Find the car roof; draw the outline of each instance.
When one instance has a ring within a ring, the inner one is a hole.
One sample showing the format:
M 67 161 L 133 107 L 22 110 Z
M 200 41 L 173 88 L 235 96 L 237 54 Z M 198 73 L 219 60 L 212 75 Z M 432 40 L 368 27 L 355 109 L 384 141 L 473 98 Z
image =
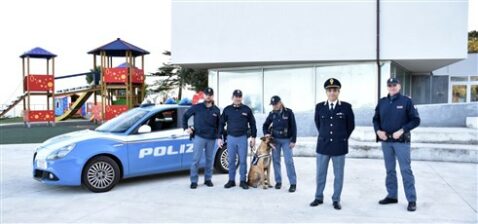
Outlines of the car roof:
M 181 108 L 188 108 L 192 105 L 187 105 L 169 104 L 162 104 L 158 105 L 152 104 L 149 104 L 145 105 L 141 105 L 140 108 L 152 112 L 158 111 L 166 109 Z

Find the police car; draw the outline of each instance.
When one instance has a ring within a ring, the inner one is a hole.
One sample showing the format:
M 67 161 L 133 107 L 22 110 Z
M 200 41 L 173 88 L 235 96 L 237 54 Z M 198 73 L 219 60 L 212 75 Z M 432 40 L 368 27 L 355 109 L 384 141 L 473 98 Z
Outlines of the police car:
M 118 183 L 120 179 L 189 169 L 192 161 L 192 155 L 193 145 L 189 136 L 181 129 L 182 115 L 190 106 L 172 105 L 161 105 L 155 106 L 147 105 L 132 109 L 105 123 L 93 130 L 85 130 L 68 133 L 51 138 L 40 145 L 36 150 L 33 157 L 33 174 L 34 178 L 46 184 L 75 186 L 82 185 L 94 192 L 105 192 L 110 190 Z M 215 149 L 215 169 L 222 173 L 228 172 L 227 147 Z M 199 166 L 204 167 L 205 159 L 203 155 Z

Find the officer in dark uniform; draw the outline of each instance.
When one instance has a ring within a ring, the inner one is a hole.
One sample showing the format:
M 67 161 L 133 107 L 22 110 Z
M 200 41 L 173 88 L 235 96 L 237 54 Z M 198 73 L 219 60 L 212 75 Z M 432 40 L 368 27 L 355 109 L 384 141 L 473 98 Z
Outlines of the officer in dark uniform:
M 377 141 L 381 141 L 382 149 L 384 157 L 386 172 L 386 186 L 388 195 L 384 199 L 379 201 L 379 204 L 387 204 L 398 203 L 397 194 L 397 180 L 395 168 L 396 164 L 396 160 L 398 160 L 403 181 L 404 189 L 408 203 L 407 211 L 416 211 L 416 195 L 414 175 L 411 168 L 410 147 L 410 131 L 415 128 L 420 124 L 419 114 L 410 98 L 400 94 L 400 81 L 396 78 L 391 78 L 387 80 L 388 92 L 388 96 L 380 99 L 376 107 L 373 119 L 374 128 L 377 136 Z
M 279 96 L 273 96 L 270 101 L 270 103 L 274 109 L 270 112 L 263 125 L 263 132 L 265 136 L 272 136 L 274 139 L 275 148 L 272 152 L 273 163 L 275 179 L 276 184 L 274 188 L 280 189 L 282 185 L 281 176 L 281 151 L 284 151 L 284 159 L 286 166 L 287 175 L 290 183 L 289 192 L 296 192 L 296 175 L 293 158 L 293 154 L 292 150 L 295 146 L 297 135 L 297 128 L 294 114 L 292 110 L 284 106 Z
M 338 210 L 341 209 L 340 198 L 343 185 L 345 156 L 348 152 L 348 140 L 355 126 L 354 121 L 354 116 L 351 104 L 338 100 L 341 87 L 340 82 L 334 78 L 329 78 L 324 84 L 328 100 L 320 103 L 316 105 L 315 114 L 315 121 L 316 127 L 319 133 L 316 150 L 317 154 L 317 187 L 314 201 L 310 203 L 310 206 L 316 206 L 323 203 L 323 191 L 325 186 L 329 161 L 332 160 L 334 172 L 334 192 L 332 197 L 333 203 L 333 207 Z
M 205 179 L 205 185 L 209 187 L 213 186 L 212 180 L 213 156 L 215 141 L 218 133 L 220 117 L 220 111 L 218 107 L 214 105 L 214 92 L 212 88 L 206 88 L 204 91 L 205 95 L 204 102 L 191 106 L 183 115 L 182 125 L 186 132 L 193 136 L 193 160 L 190 169 L 190 177 L 191 183 L 190 188 L 193 189 L 197 188 L 199 163 L 204 150 L 206 156 Z M 194 116 L 194 127 L 188 127 L 188 121 L 191 116 Z
M 219 128 L 219 132 L 217 136 L 218 140 L 218 144 L 221 148 L 223 143 L 222 138 L 224 131 L 224 126 L 227 125 L 228 164 L 229 180 L 224 187 L 229 188 L 236 186 L 235 182 L 236 168 L 236 161 L 237 155 L 239 156 L 240 174 L 240 186 L 244 189 L 248 189 L 248 186 L 246 182 L 247 162 L 248 143 L 246 138 L 250 137 L 249 145 L 254 148 L 257 131 L 255 119 L 251 109 L 242 103 L 242 90 L 234 90 L 232 98 L 233 104 L 226 107 L 224 109 L 221 116 Z

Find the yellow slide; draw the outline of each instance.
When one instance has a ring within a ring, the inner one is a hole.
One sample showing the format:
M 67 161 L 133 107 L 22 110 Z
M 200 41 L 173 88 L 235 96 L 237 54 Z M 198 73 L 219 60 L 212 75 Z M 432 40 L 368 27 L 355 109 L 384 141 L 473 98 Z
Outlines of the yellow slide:
M 56 121 L 63 121 L 69 118 L 76 113 L 91 95 L 92 94 L 94 93 L 94 89 L 93 91 L 89 91 L 82 93 L 76 101 L 72 104 L 70 109 L 64 112 L 61 116 L 57 117 L 56 116 Z

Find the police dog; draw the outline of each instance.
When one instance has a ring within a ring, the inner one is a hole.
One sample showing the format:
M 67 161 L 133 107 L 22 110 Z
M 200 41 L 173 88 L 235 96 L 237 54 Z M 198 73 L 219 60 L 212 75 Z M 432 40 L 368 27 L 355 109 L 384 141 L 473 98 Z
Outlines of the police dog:
M 270 182 L 271 160 L 271 151 L 275 148 L 273 144 L 273 138 L 269 136 L 261 137 L 261 143 L 254 154 L 253 157 L 248 175 L 248 185 L 255 188 L 261 185 L 265 189 L 272 186 Z

